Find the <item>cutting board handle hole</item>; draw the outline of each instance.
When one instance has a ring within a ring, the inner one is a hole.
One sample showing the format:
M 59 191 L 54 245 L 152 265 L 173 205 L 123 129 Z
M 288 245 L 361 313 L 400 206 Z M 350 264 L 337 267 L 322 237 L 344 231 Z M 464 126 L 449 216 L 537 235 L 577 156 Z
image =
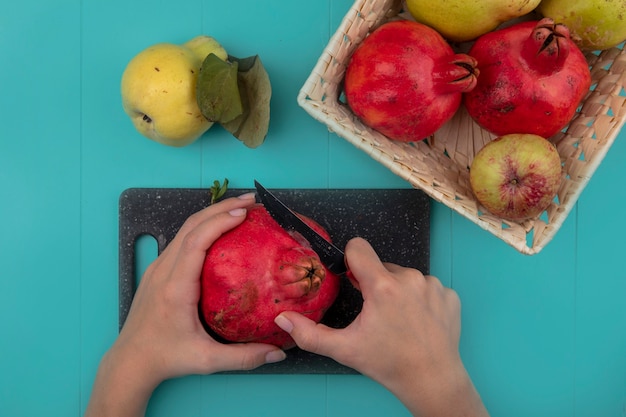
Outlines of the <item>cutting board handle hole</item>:
M 135 276 L 137 281 L 137 285 L 146 269 L 156 258 L 158 255 L 158 246 L 156 238 L 149 234 L 143 234 L 136 237 L 134 250 L 135 256 Z

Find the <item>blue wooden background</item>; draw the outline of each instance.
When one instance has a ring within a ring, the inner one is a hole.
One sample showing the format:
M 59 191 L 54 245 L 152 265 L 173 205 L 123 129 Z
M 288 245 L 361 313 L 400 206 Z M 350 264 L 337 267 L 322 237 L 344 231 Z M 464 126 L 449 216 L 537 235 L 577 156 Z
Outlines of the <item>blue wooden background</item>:
M 79 416 L 86 406 L 99 359 L 117 336 L 118 196 L 128 187 L 209 187 L 214 180 L 229 177 L 232 188 L 250 188 L 255 177 L 270 187 L 317 188 L 363 188 L 408 187 L 406 183 L 309 117 L 296 103 L 297 94 L 352 0 L 283 1 L 240 0 L 236 2 L 210 0 L 166 1 L 0 0 L 0 222 L 0 416 Z M 622 417 L 626 415 L 626 277 L 624 257 L 626 229 L 623 186 L 626 132 L 622 132 L 554 240 L 538 256 L 524 256 L 439 203 L 433 203 L 431 271 L 459 292 L 463 305 L 462 357 L 493 416 L 531 416 Z M 218 126 L 212 129 L 199 141 L 183 149 L 168 148 L 145 139 L 137 134 L 120 106 L 119 80 L 126 63 L 145 46 L 162 41 L 181 43 L 199 34 L 213 35 L 235 56 L 261 55 L 274 87 L 271 128 L 265 145 L 249 150 Z M 185 377 L 160 386 L 148 408 L 149 416 L 401 416 L 409 414 L 396 399 L 377 384 L 361 376 L 313 375 L 217 375 Z

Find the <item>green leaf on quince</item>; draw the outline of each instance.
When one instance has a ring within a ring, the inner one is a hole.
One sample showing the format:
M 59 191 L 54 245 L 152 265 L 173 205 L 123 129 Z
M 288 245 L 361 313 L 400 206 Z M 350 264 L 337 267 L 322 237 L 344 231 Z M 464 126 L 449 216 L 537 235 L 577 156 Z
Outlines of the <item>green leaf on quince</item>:
M 244 110 L 240 95 L 238 81 L 239 62 L 228 62 L 223 60 L 211 53 L 204 60 L 198 75 L 196 90 L 196 98 L 201 112 L 206 119 L 213 122 L 222 123 L 227 123 L 239 117 L 243 114 Z
M 264 67 L 259 56 L 256 55 L 241 59 L 229 55 L 229 61 L 238 64 L 237 78 L 241 103 L 243 108 L 243 113 L 230 121 L 219 121 L 221 125 L 234 136 L 250 148 L 255 148 L 261 145 L 264 141 L 269 128 L 270 110 L 270 102 L 272 91 L 269 76 Z

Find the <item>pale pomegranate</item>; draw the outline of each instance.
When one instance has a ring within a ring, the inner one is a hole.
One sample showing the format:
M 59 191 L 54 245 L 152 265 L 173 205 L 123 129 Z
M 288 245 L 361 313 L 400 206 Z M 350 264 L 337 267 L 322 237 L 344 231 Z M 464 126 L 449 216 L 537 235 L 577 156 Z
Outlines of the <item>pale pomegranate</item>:
M 471 117 L 483 128 L 499 136 L 512 133 L 529 133 L 548 138 L 559 132 L 570 122 L 582 100 L 590 89 L 591 76 L 588 64 L 583 54 L 572 40 L 566 26 L 554 23 L 549 17 L 538 21 L 524 22 L 486 34 L 478 38 L 468 53 L 477 59 L 480 73 L 476 87 L 464 95 L 464 103 Z
M 259 342 L 271 344 L 287 349 L 295 346 L 294 340 L 274 323 L 274 318 L 283 311 L 297 311 L 318 323 L 337 297 L 339 290 L 339 277 L 328 270 L 320 261 L 318 256 L 303 239 L 288 233 L 275 222 L 262 205 L 258 204 L 249 209 L 244 222 L 220 237 L 208 250 L 202 270 L 200 310 L 205 323 L 219 336 L 231 342 Z M 323 236 L 329 239 L 328 233 L 318 224 L 305 216 L 300 217 Z
M 398 20 L 383 24 L 366 37 L 353 53 L 346 68 L 344 87 L 347 103 L 354 113 L 364 124 L 394 140 L 409 142 L 422 140 L 431 135 L 453 116 L 462 102 L 462 93 L 471 90 L 476 83 L 477 72 L 475 59 L 465 54 L 455 54 L 450 46 L 438 32 L 423 24 L 407 20 Z

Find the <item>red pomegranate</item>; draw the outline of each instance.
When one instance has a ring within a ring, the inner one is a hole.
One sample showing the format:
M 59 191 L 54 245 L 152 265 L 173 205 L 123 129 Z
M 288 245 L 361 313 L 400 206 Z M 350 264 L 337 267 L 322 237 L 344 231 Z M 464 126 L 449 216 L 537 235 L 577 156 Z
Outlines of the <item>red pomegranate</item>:
M 303 239 L 288 233 L 275 222 L 262 205 L 258 204 L 249 209 L 244 222 L 220 237 L 208 250 L 202 270 L 200 310 L 205 323 L 218 335 L 231 342 L 259 342 L 272 344 L 287 349 L 295 346 L 294 340 L 274 323 L 274 318 L 283 311 L 297 311 L 318 323 L 337 297 L 339 290 L 339 277 L 328 270 L 321 263 L 318 256 Z M 329 238 L 327 232 L 313 220 L 301 215 L 302 219 L 324 237 Z
M 473 119 L 485 129 L 499 136 L 511 133 L 529 133 L 548 138 L 562 130 L 573 117 L 578 106 L 590 88 L 591 78 L 589 67 L 583 54 L 570 38 L 569 30 L 563 24 L 556 24 L 549 17 L 538 21 L 524 22 L 486 34 L 478 38 L 468 53 L 477 59 L 480 73 L 476 87 L 465 95 L 464 103 Z
M 455 54 L 450 46 L 438 32 L 423 24 L 407 20 L 398 20 L 383 24 L 366 37 L 353 53 L 346 69 L 344 86 L 347 103 L 354 113 L 365 124 L 392 139 L 405 142 L 418 141 L 430 136 L 455 114 L 462 101 L 462 93 L 471 90 L 477 82 L 476 60 L 465 54 Z

